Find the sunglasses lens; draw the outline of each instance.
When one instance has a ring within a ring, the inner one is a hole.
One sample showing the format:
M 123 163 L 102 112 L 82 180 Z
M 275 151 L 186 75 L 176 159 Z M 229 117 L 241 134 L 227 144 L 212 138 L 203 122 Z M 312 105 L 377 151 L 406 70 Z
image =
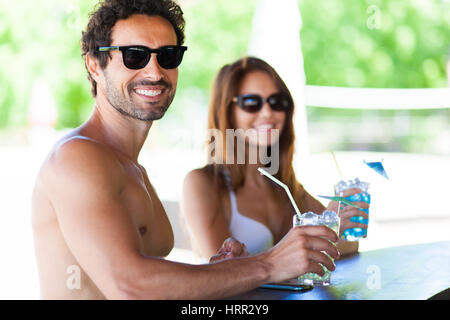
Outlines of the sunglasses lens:
M 149 62 L 150 54 L 145 48 L 141 48 L 137 47 L 133 48 L 127 48 L 127 50 L 123 53 L 124 63 L 127 68 L 133 69 L 135 70 L 144 68 L 148 63 Z
M 273 95 L 268 98 L 268 102 L 272 109 L 272 110 L 277 111 L 286 111 L 290 108 L 290 103 L 289 99 L 286 95 L 282 94 L 276 94 L 274 95 Z
M 246 96 L 242 96 L 240 102 L 240 106 L 244 111 L 252 113 L 257 112 L 261 109 L 262 105 L 262 98 L 256 95 L 248 95 Z
M 165 69 L 174 69 L 178 67 L 181 63 L 184 55 L 185 49 L 182 47 L 168 46 L 170 47 L 165 47 L 161 48 L 159 53 L 158 56 L 158 62 L 161 67 Z
M 264 102 L 262 97 L 258 95 L 252 94 L 248 95 L 239 96 L 237 101 L 242 110 L 247 112 L 254 113 L 260 111 L 262 107 Z M 287 111 L 291 107 L 291 103 L 289 97 L 282 93 L 278 93 L 271 96 L 267 99 L 267 101 L 273 111 Z

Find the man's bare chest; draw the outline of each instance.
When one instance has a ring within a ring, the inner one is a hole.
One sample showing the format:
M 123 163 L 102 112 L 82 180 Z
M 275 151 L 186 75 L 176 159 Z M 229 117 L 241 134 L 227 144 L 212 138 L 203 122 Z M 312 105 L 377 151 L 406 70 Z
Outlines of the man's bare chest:
M 127 175 L 127 180 L 122 191 L 121 195 L 135 226 L 137 232 L 141 240 L 141 249 L 146 255 L 155 256 L 159 256 L 163 253 L 172 249 L 170 243 L 166 243 L 165 239 L 171 238 L 172 234 L 172 230 L 170 224 L 166 223 L 166 215 L 158 198 L 151 186 L 145 173 L 139 172 L 132 172 Z

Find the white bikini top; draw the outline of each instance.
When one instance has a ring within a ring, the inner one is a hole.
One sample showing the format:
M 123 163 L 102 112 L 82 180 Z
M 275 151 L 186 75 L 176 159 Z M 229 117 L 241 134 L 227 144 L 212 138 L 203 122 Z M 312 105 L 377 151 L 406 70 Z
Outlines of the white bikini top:
M 232 236 L 240 242 L 245 244 L 249 254 L 252 255 L 262 252 L 272 247 L 274 243 L 273 235 L 267 226 L 255 220 L 241 214 L 238 210 L 236 197 L 235 193 L 232 189 L 231 182 L 231 178 L 227 172 L 224 172 L 224 176 L 229 193 L 231 208 L 231 219 L 229 228 Z

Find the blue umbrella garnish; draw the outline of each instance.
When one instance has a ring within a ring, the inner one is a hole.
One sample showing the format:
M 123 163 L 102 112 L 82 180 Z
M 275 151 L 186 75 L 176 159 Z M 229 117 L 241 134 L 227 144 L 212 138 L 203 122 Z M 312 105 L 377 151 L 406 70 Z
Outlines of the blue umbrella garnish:
M 383 166 L 382 162 L 368 162 L 364 160 L 364 163 L 375 171 L 379 174 L 387 179 L 389 179 L 385 170 Z

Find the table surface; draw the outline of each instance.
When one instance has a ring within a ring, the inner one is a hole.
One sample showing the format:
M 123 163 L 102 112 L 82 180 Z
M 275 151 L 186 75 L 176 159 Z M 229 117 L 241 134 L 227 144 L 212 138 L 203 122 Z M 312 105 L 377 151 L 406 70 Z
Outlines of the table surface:
M 232 300 L 423 300 L 428 299 L 450 288 L 450 242 L 431 243 L 389 248 L 361 253 L 336 261 L 336 269 L 331 276 L 331 285 L 327 287 L 316 286 L 313 290 L 302 292 L 268 289 L 259 288 L 237 296 L 231 297 Z

